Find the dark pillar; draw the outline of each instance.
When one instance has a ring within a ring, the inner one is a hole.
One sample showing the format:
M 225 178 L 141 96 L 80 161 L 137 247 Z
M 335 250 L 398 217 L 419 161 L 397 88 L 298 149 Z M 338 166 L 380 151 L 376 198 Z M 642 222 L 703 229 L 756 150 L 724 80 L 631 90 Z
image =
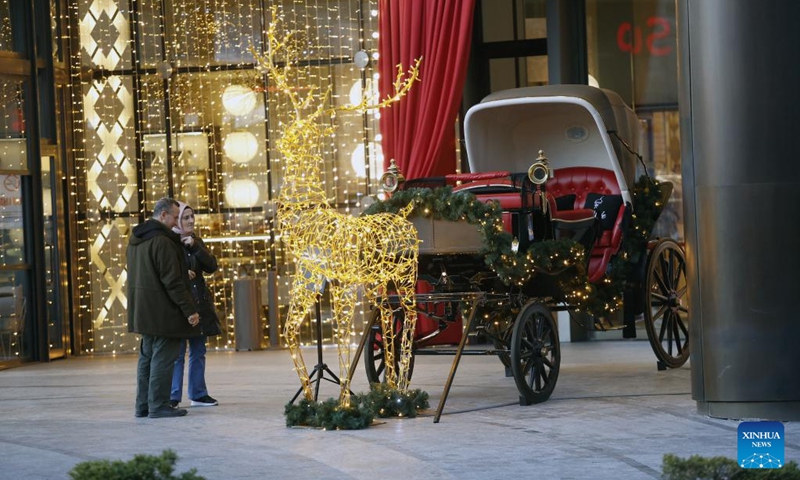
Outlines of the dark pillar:
M 798 138 L 800 134 L 800 64 L 796 61 L 800 35 L 796 22 L 800 15 L 800 3 L 793 0 L 756 1 L 748 0 L 679 0 L 678 24 L 681 52 L 680 111 L 681 115 L 685 225 L 691 308 L 690 335 L 693 398 L 697 401 L 698 411 L 715 417 L 800 420 L 800 382 L 796 382 L 800 356 L 800 276 L 800 248 L 797 206 L 800 201 L 800 170 Z
M 548 76 L 548 84 L 588 84 L 588 65 L 586 51 L 586 25 L 585 0 L 547 0 L 546 24 L 547 28 Z

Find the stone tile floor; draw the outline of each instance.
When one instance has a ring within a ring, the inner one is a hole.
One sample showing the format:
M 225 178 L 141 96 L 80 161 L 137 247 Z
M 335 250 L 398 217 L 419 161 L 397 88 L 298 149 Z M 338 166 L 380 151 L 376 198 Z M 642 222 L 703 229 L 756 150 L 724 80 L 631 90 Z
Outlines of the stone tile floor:
M 467 356 L 462 359 L 439 424 L 432 423 L 453 356 L 417 356 L 412 387 L 425 389 L 431 396 L 431 410 L 416 419 L 390 419 L 361 431 L 327 431 L 285 428 L 283 408 L 300 387 L 286 350 L 247 352 L 209 352 L 207 364 L 207 381 L 211 395 L 220 400 L 219 407 L 190 408 L 187 417 L 171 419 L 138 419 L 133 416 L 136 355 L 81 357 L 0 371 L 0 479 L 63 479 L 77 462 L 103 458 L 129 460 L 136 453 L 158 454 L 168 447 L 179 453 L 177 473 L 193 468 L 208 479 L 469 479 L 510 478 L 583 479 L 659 479 L 663 454 L 737 457 L 737 421 L 711 418 L 698 414 L 690 393 L 690 367 L 658 372 L 648 342 L 616 340 L 563 344 L 561 373 L 552 399 L 539 405 L 520 406 L 514 380 L 508 377 L 496 356 Z M 785 424 L 786 461 L 800 459 L 800 422 Z M 365 391 L 368 386 L 361 366 L 354 377 L 353 391 Z M 320 400 L 338 395 L 337 385 L 322 382 Z M 336 349 L 325 349 L 325 361 L 336 371 Z M 310 369 L 316 362 L 316 349 L 304 352 Z

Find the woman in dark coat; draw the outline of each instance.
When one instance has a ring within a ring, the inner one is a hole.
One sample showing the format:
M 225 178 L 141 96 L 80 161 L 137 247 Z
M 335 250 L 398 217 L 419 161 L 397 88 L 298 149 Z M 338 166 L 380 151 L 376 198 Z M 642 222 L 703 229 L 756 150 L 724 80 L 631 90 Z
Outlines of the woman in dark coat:
M 199 335 L 188 338 L 181 342 L 181 348 L 174 367 L 170 403 L 175 407 L 181 402 L 186 345 L 188 341 L 189 347 L 188 378 L 188 397 L 192 406 L 218 406 L 217 400 L 209 396 L 205 381 L 206 343 L 207 337 L 221 334 L 220 325 L 211 295 L 206 285 L 203 274 L 215 272 L 218 268 L 216 259 L 205 246 L 202 240 L 194 234 L 195 219 L 193 209 L 182 202 L 178 202 L 180 210 L 177 225 L 172 229 L 181 236 L 187 263 L 192 293 L 200 314 Z

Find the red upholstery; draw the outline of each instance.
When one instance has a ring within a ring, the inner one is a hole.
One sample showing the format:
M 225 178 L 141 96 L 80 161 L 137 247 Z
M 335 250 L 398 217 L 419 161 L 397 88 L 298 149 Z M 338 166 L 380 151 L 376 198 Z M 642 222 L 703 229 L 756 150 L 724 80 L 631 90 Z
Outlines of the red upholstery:
M 594 210 L 590 209 L 586 209 L 582 208 L 573 210 L 565 210 L 557 211 L 554 203 L 550 202 L 553 214 L 553 218 L 561 220 L 568 222 L 580 221 L 585 219 L 594 217 Z
M 619 184 L 613 171 L 594 167 L 574 167 L 554 170 L 555 176 L 549 180 L 546 185 L 547 192 L 556 197 L 572 194 L 576 194 L 574 209 L 584 208 L 586 198 L 589 193 L 597 193 L 605 195 L 614 194 L 620 194 Z
M 586 218 L 590 211 L 584 207 L 588 194 L 597 193 L 604 195 L 620 194 L 619 184 L 613 171 L 594 167 L 573 167 L 556 170 L 554 177 L 547 181 L 546 187 L 554 218 L 562 218 L 566 220 L 576 220 L 580 218 Z M 621 205 L 612 229 L 602 231 L 601 236 L 596 240 L 591 253 L 588 272 L 589 280 L 593 282 L 602 278 L 612 255 L 618 252 L 622 238 L 622 223 L 624 219 L 625 206 Z M 555 198 L 575 193 L 574 211 L 556 211 Z
M 510 182 L 510 172 L 488 172 L 484 174 L 479 173 L 473 174 L 462 174 L 448 175 L 448 182 L 451 177 L 459 177 L 462 181 L 466 181 L 467 177 L 471 177 L 471 181 L 454 188 L 454 191 L 470 191 L 480 189 L 490 189 L 494 187 L 496 191 L 492 193 L 477 193 L 478 199 L 485 203 L 492 201 L 497 201 L 503 210 L 502 217 L 504 228 L 507 232 L 512 232 L 512 216 L 510 212 L 522 208 L 522 204 L 520 191 Z M 507 191 L 499 191 L 506 189 L 507 187 Z
M 616 195 L 620 194 L 619 184 L 613 171 L 594 167 L 573 167 L 555 170 L 555 176 L 546 183 L 547 198 L 554 219 L 570 222 L 593 217 L 595 210 L 584 208 L 588 194 Z M 497 201 L 504 211 L 502 218 L 505 230 L 512 232 L 512 217 L 510 211 L 522 208 L 522 199 L 519 191 L 514 189 L 507 172 L 486 172 L 473 174 L 456 174 L 447 176 L 448 184 L 457 181 L 464 183 L 456 187 L 454 191 L 469 191 L 486 189 L 487 193 L 476 193 L 482 202 Z M 603 277 L 610 259 L 620 249 L 625 208 L 623 204 L 617 213 L 613 228 L 609 230 L 604 230 L 595 242 L 590 256 L 588 277 L 594 283 Z M 558 211 L 555 198 L 575 193 L 573 209 Z M 504 187 L 508 187 L 508 191 L 503 191 Z
M 443 302 L 426 302 L 417 304 L 418 314 L 415 332 L 415 339 L 421 339 L 434 333 L 440 328 L 439 320 L 430 316 L 432 315 L 443 317 L 446 311 L 446 304 Z M 446 323 L 447 327 L 439 333 L 429 339 L 419 343 L 416 347 L 439 345 L 458 344 L 461 338 L 462 332 L 462 315 L 458 313 L 453 321 Z M 427 281 L 423 279 L 418 279 L 416 286 L 416 292 L 419 294 L 429 293 L 435 290 L 433 286 Z

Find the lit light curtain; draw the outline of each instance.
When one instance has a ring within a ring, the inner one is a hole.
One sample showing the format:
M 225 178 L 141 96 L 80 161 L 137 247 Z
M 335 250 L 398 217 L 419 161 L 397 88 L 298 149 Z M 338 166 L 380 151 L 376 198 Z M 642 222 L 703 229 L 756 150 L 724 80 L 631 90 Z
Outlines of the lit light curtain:
M 398 64 L 407 69 L 418 57 L 423 57 L 420 70 L 420 81 L 414 85 L 407 96 L 381 113 L 380 123 L 384 156 L 387 164 L 394 158 L 407 179 L 443 175 L 455 172 L 455 122 L 462 96 L 462 91 L 468 62 L 472 31 L 474 0 L 379 0 L 379 53 L 378 68 L 380 72 L 379 89 L 382 99 L 391 94 Z

